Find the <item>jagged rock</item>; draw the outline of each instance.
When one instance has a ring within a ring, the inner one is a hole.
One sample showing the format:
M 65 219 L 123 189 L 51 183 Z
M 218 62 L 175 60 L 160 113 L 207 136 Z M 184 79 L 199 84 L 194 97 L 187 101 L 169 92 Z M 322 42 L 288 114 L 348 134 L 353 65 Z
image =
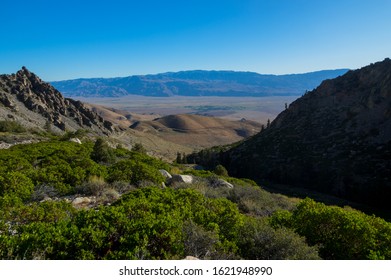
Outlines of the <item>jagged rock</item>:
M 189 184 L 193 183 L 194 179 L 193 176 L 189 175 L 173 175 L 170 181 L 170 183 L 184 183 Z
M 69 140 L 70 142 L 74 142 L 80 144 L 82 144 L 81 140 L 78 138 L 70 138 Z
M 16 110 L 16 105 L 15 103 L 10 97 L 3 93 L 0 93 L 0 101 L 4 106 L 14 110 L 15 108 Z
M 163 169 L 159 170 L 159 171 L 163 176 L 164 177 L 167 179 L 171 179 L 172 177 L 172 175 L 167 171 Z
M 105 120 L 97 114 L 85 106 L 82 102 L 64 98 L 59 91 L 49 84 L 43 81 L 37 76 L 29 71 L 25 66 L 15 74 L 7 75 L 0 75 L 0 103 L 13 112 L 20 112 L 18 116 L 31 125 L 42 127 L 39 123 L 43 124 L 49 122 L 62 131 L 68 130 L 72 131 L 85 128 L 90 128 L 97 132 L 101 132 L 104 134 L 109 134 L 115 130 L 111 122 Z M 36 114 L 29 113 L 30 111 Z

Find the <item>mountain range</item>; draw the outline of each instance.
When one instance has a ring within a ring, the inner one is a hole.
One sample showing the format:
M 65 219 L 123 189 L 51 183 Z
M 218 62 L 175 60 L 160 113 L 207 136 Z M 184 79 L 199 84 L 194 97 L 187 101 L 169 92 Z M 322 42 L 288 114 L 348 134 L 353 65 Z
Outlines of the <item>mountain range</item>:
M 176 95 L 183 96 L 260 96 L 302 95 L 306 90 L 311 90 L 320 84 L 323 80 L 337 77 L 347 72 L 349 69 L 340 69 L 336 70 L 326 70 L 300 74 L 278 75 L 265 75 L 252 72 L 218 71 L 204 71 L 200 70 L 194 71 L 171 72 L 153 75 L 140 75 L 118 78 L 100 78 L 80 79 L 50 82 L 51 84 L 66 96 L 70 97 L 74 96 L 93 97 L 106 97 L 121 96 L 133 94 L 148 96 L 172 96 Z
M 255 136 L 230 150 L 225 155 L 225 164 L 232 175 L 259 180 L 265 180 L 289 186 L 300 186 L 379 207 L 390 209 L 391 187 L 391 59 L 384 60 L 356 70 L 347 72 L 344 76 L 322 82 L 319 87 L 296 100 L 273 121 L 270 126 Z
M 258 132 L 261 127 L 259 123 L 243 119 L 239 121 L 225 120 L 217 118 L 195 115 L 176 115 L 162 116 L 155 114 L 138 114 L 86 103 L 69 98 L 64 98 L 60 92 L 51 85 L 43 81 L 35 74 L 24 67 L 16 73 L 8 75 L 0 75 L 0 126 L 15 126 L 21 130 L 28 130 L 23 134 L 1 133 L 5 131 L 0 127 L 0 148 L 7 147 L 14 144 L 35 141 L 42 141 L 46 138 L 37 137 L 37 133 L 48 132 L 58 135 L 67 132 L 74 132 L 81 129 L 89 132 L 92 137 L 107 135 L 113 146 L 119 144 L 130 149 L 137 143 L 143 143 L 144 147 L 153 155 L 169 160 L 173 160 L 178 152 L 183 153 L 190 153 L 195 149 L 201 149 L 216 145 L 229 144 L 243 139 Z

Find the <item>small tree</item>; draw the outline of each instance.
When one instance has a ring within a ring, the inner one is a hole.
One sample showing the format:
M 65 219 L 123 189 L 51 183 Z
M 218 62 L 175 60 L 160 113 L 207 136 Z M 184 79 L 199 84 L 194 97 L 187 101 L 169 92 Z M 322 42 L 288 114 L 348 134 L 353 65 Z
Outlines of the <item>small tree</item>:
M 52 133 L 52 131 L 51 122 L 48 120 L 47 119 L 44 126 L 44 130 L 47 132 Z
M 226 168 L 222 165 L 221 166 L 220 164 L 216 166 L 213 172 L 217 175 L 224 176 L 228 176 L 228 172 Z
M 177 152 L 176 163 L 180 164 L 181 162 L 182 164 L 182 156 L 180 152 Z
M 112 150 L 108 145 L 102 138 L 98 138 L 95 142 L 92 153 L 91 154 L 91 159 L 92 159 L 96 162 L 100 162 L 109 163 L 114 161 L 114 154 Z
M 136 143 L 132 148 L 131 150 L 135 152 L 141 153 L 142 154 L 146 154 L 146 150 L 142 144 L 140 143 Z

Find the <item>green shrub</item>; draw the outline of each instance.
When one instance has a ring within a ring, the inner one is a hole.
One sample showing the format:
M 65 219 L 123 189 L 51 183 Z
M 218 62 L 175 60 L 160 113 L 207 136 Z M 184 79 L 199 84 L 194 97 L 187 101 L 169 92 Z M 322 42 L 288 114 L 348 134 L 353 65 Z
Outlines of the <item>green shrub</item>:
M 280 228 L 274 229 L 269 225 L 265 219 L 246 218 L 244 224 L 241 228 L 238 238 L 238 246 L 240 249 L 240 255 L 246 259 L 251 259 L 255 260 L 262 259 L 278 260 L 285 259 L 298 260 L 319 259 L 318 251 L 316 247 L 311 247 L 306 244 L 305 239 L 297 234 L 292 230 L 285 228 Z
M 6 121 L 0 121 L 0 132 L 6 132 L 21 133 L 26 131 L 26 129 L 19 123 L 15 121 L 10 121 L 4 120 Z
M 280 225 L 292 227 L 296 232 L 305 237 L 310 244 L 319 246 L 319 252 L 322 258 L 331 259 L 369 259 L 374 258 L 387 259 L 391 259 L 391 224 L 380 218 L 373 216 L 369 216 L 356 210 L 350 209 L 345 209 L 334 206 L 327 206 L 309 199 L 304 199 L 291 214 L 280 212 L 271 218 L 273 226 Z
M 134 145 L 131 150 L 134 152 L 140 153 L 142 154 L 146 154 L 147 151 L 146 150 L 142 144 L 141 143 L 138 143 L 134 144 Z
M 222 165 L 217 165 L 214 170 L 213 172 L 217 175 L 222 176 L 228 176 L 228 172 L 226 168 Z
M 109 182 L 121 181 L 128 182 L 132 184 L 136 185 L 143 181 L 149 181 L 153 183 L 159 184 L 164 181 L 164 178 L 158 170 L 142 162 L 126 159 L 128 160 L 122 160 L 112 165 L 109 169 L 109 173 L 108 178 Z
M 3 196 L 6 194 L 12 194 L 18 197 L 23 200 L 27 200 L 30 199 L 32 192 L 33 194 L 34 186 L 31 179 L 22 173 L 17 171 L 10 171 L 12 172 L 3 173 L 0 177 L 0 195 Z

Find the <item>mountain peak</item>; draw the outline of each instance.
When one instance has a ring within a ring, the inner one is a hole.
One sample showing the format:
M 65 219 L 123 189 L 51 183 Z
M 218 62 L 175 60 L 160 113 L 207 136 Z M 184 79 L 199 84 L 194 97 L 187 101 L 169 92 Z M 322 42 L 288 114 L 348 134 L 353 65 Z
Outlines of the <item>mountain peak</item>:
M 0 118 L 17 120 L 29 127 L 44 127 L 47 122 L 53 124 L 56 129 L 73 131 L 82 128 L 88 128 L 100 133 L 110 133 L 113 129 L 111 123 L 103 120 L 100 116 L 89 110 L 83 103 L 70 99 L 66 99 L 51 85 L 43 81 L 36 75 L 23 66 L 16 74 L 0 76 L 0 106 Z
M 20 77 L 23 76 L 28 77 L 32 76 L 36 76 L 35 74 L 31 72 L 24 66 L 22 66 L 22 68 L 15 74 Z

